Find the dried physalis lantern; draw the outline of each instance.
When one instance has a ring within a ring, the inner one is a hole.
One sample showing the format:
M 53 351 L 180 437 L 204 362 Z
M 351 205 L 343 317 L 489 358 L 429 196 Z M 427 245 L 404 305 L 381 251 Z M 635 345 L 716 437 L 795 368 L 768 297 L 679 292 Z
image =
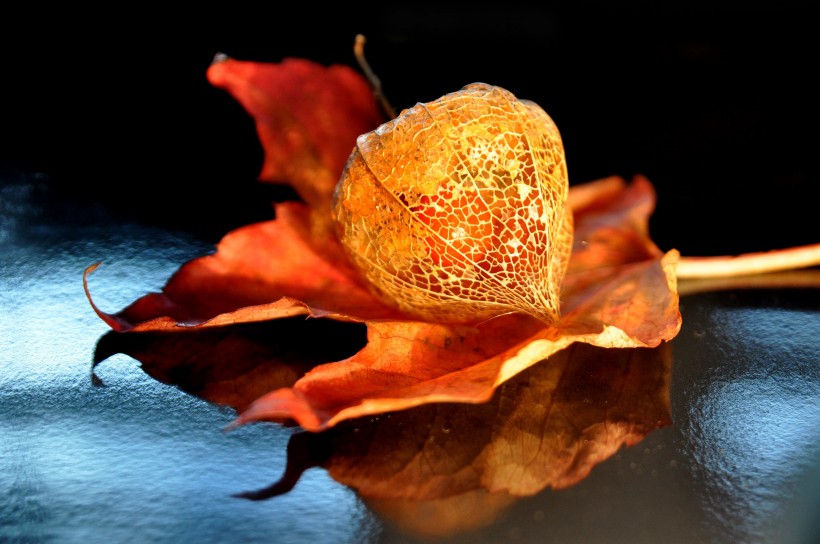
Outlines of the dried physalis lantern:
M 554 122 L 536 103 L 518 99 L 502 88 L 476 82 L 430 103 L 416 105 L 374 131 L 360 136 L 335 192 L 334 214 L 340 239 L 354 263 L 380 298 L 419 320 L 444 323 L 476 323 L 505 313 L 526 312 L 548 324 L 558 319 L 561 287 L 572 244 L 572 217 L 567 205 L 568 181 L 562 142 Z

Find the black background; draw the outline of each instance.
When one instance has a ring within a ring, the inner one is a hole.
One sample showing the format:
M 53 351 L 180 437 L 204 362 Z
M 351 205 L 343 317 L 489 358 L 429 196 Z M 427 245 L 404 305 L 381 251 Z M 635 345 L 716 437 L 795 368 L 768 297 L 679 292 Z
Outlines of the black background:
M 321 62 L 355 65 L 352 49 L 356 33 L 367 35 L 366 54 L 396 109 L 435 99 L 476 80 L 498 85 L 540 104 L 556 121 L 564 139 L 572 185 L 611 175 L 646 175 L 658 189 L 658 206 L 650 224 L 653 237 L 662 249 L 678 248 L 687 255 L 757 251 L 820 241 L 815 194 L 818 183 L 817 30 L 808 3 L 768 1 L 729 5 L 711 2 L 575 2 L 534 4 L 503 0 L 495 3 L 333 4 L 267 2 L 264 7 L 162 8 L 147 4 L 53 7 L 33 5 L 0 17 L 3 60 L 0 117 L 0 165 L 6 173 L 37 172 L 65 197 L 102 201 L 115 212 L 171 227 L 197 230 L 216 239 L 238 225 L 270 217 L 270 199 L 282 196 L 256 182 L 262 157 L 252 121 L 228 94 L 209 85 L 204 74 L 216 52 L 244 60 L 277 61 L 285 57 L 305 57 Z

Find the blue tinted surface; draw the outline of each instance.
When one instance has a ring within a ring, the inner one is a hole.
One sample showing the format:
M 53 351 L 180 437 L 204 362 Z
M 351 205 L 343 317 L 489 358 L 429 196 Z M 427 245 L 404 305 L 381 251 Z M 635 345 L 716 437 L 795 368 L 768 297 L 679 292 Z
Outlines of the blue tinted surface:
M 249 426 L 227 433 L 222 430 L 234 414 L 150 379 L 134 360 L 118 354 L 97 368 L 107 387 L 91 387 L 90 368 L 95 341 L 109 329 L 90 309 L 81 287 L 83 268 L 101 259 L 105 263 L 91 278 L 92 293 L 104 310 L 116 311 L 147 291 L 158 290 L 182 262 L 213 250 L 212 244 L 194 236 L 110 217 L 104 208 L 57 198 L 35 176 L 9 177 L 0 182 L 0 525 L 0 542 L 414 542 L 366 507 L 354 491 L 333 481 L 323 469 L 310 469 L 289 494 L 258 504 L 230 497 L 233 493 L 267 484 L 282 473 L 289 430 L 273 425 Z M 455 542 L 808 542 L 809 522 L 817 504 L 820 408 L 820 297 L 817 290 L 719 293 L 683 299 L 684 328 L 674 342 L 673 423 L 596 467 L 585 481 L 564 491 L 547 491 L 518 501 L 496 522 L 474 534 L 452 537 Z
M 0 309 L 0 541 L 109 542 L 360 542 L 372 531 L 370 517 L 350 490 L 333 482 L 323 470 L 308 471 L 296 490 L 274 503 L 254 503 L 229 496 L 277 478 L 283 469 L 289 431 L 273 426 L 246 427 L 226 434 L 222 429 L 234 417 L 231 413 L 152 380 L 142 372 L 135 360 L 115 355 L 96 371 L 107 387 L 92 387 L 90 369 L 95 340 L 109 328 L 93 313 L 82 290 L 82 271 L 90 264 L 101 259 L 105 264 L 91 280 L 93 294 L 105 309 L 113 312 L 147 291 L 160 289 L 170 274 L 186 259 L 212 251 L 213 246 L 186 234 L 167 232 L 133 223 L 114 222 L 99 208 L 52 201 L 44 186 L 30 179 L 8 180 L 0 187 Z

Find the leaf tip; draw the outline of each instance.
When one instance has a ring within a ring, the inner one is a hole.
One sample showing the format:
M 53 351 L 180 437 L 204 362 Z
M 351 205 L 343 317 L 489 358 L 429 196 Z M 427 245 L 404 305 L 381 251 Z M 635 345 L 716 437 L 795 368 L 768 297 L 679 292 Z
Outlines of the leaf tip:
M 105 387 L 106 385 L 102 379 L 92 370 L 91 375 L 91 385 L 96 388 L 99 387 Z
M 83 285 L 84 291 L 89 302 L 96 313 L 100 314 L 99 310 L 94 303 L 90 294 L 88 283 L 88 279 L 89 275 L 93 273 L 102 263 L 102 261 L 98 261 L 88 266 L 87 266 L 83 273 Z
M 84 271 L 84 277 L 87 276 L 95 271 L 102 263 L 102 261 L 96 261 L 96 262 L 86 267 Z

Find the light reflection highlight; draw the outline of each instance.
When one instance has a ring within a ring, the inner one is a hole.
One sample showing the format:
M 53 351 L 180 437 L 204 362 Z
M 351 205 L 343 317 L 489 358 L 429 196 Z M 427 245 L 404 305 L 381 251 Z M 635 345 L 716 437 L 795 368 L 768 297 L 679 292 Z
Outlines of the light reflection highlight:
M 777 520 L 799 505 L 793 504 L 803 476 L 816 461 L 814 452 L 820 451 L 820 372 L 815 347 L 820 336 L 820 313 L 771 307 L 749 308 L 718 307 L 705 315 L 703 323 L 688 323 L 707 334 L 703 335 L 702 348 L 692 350 L 708 370 L 702 374 L 702 382 L 690 387 L 689 393 L 694 393 L 687 417 L 688 424 L 685 430 L 694 465 L 705 487 L 700 495 L 709 519 L 734 540 L 746 542 L 764 541 L 778 531 Z M 696 322 L 702 318 L 694 314 Z

